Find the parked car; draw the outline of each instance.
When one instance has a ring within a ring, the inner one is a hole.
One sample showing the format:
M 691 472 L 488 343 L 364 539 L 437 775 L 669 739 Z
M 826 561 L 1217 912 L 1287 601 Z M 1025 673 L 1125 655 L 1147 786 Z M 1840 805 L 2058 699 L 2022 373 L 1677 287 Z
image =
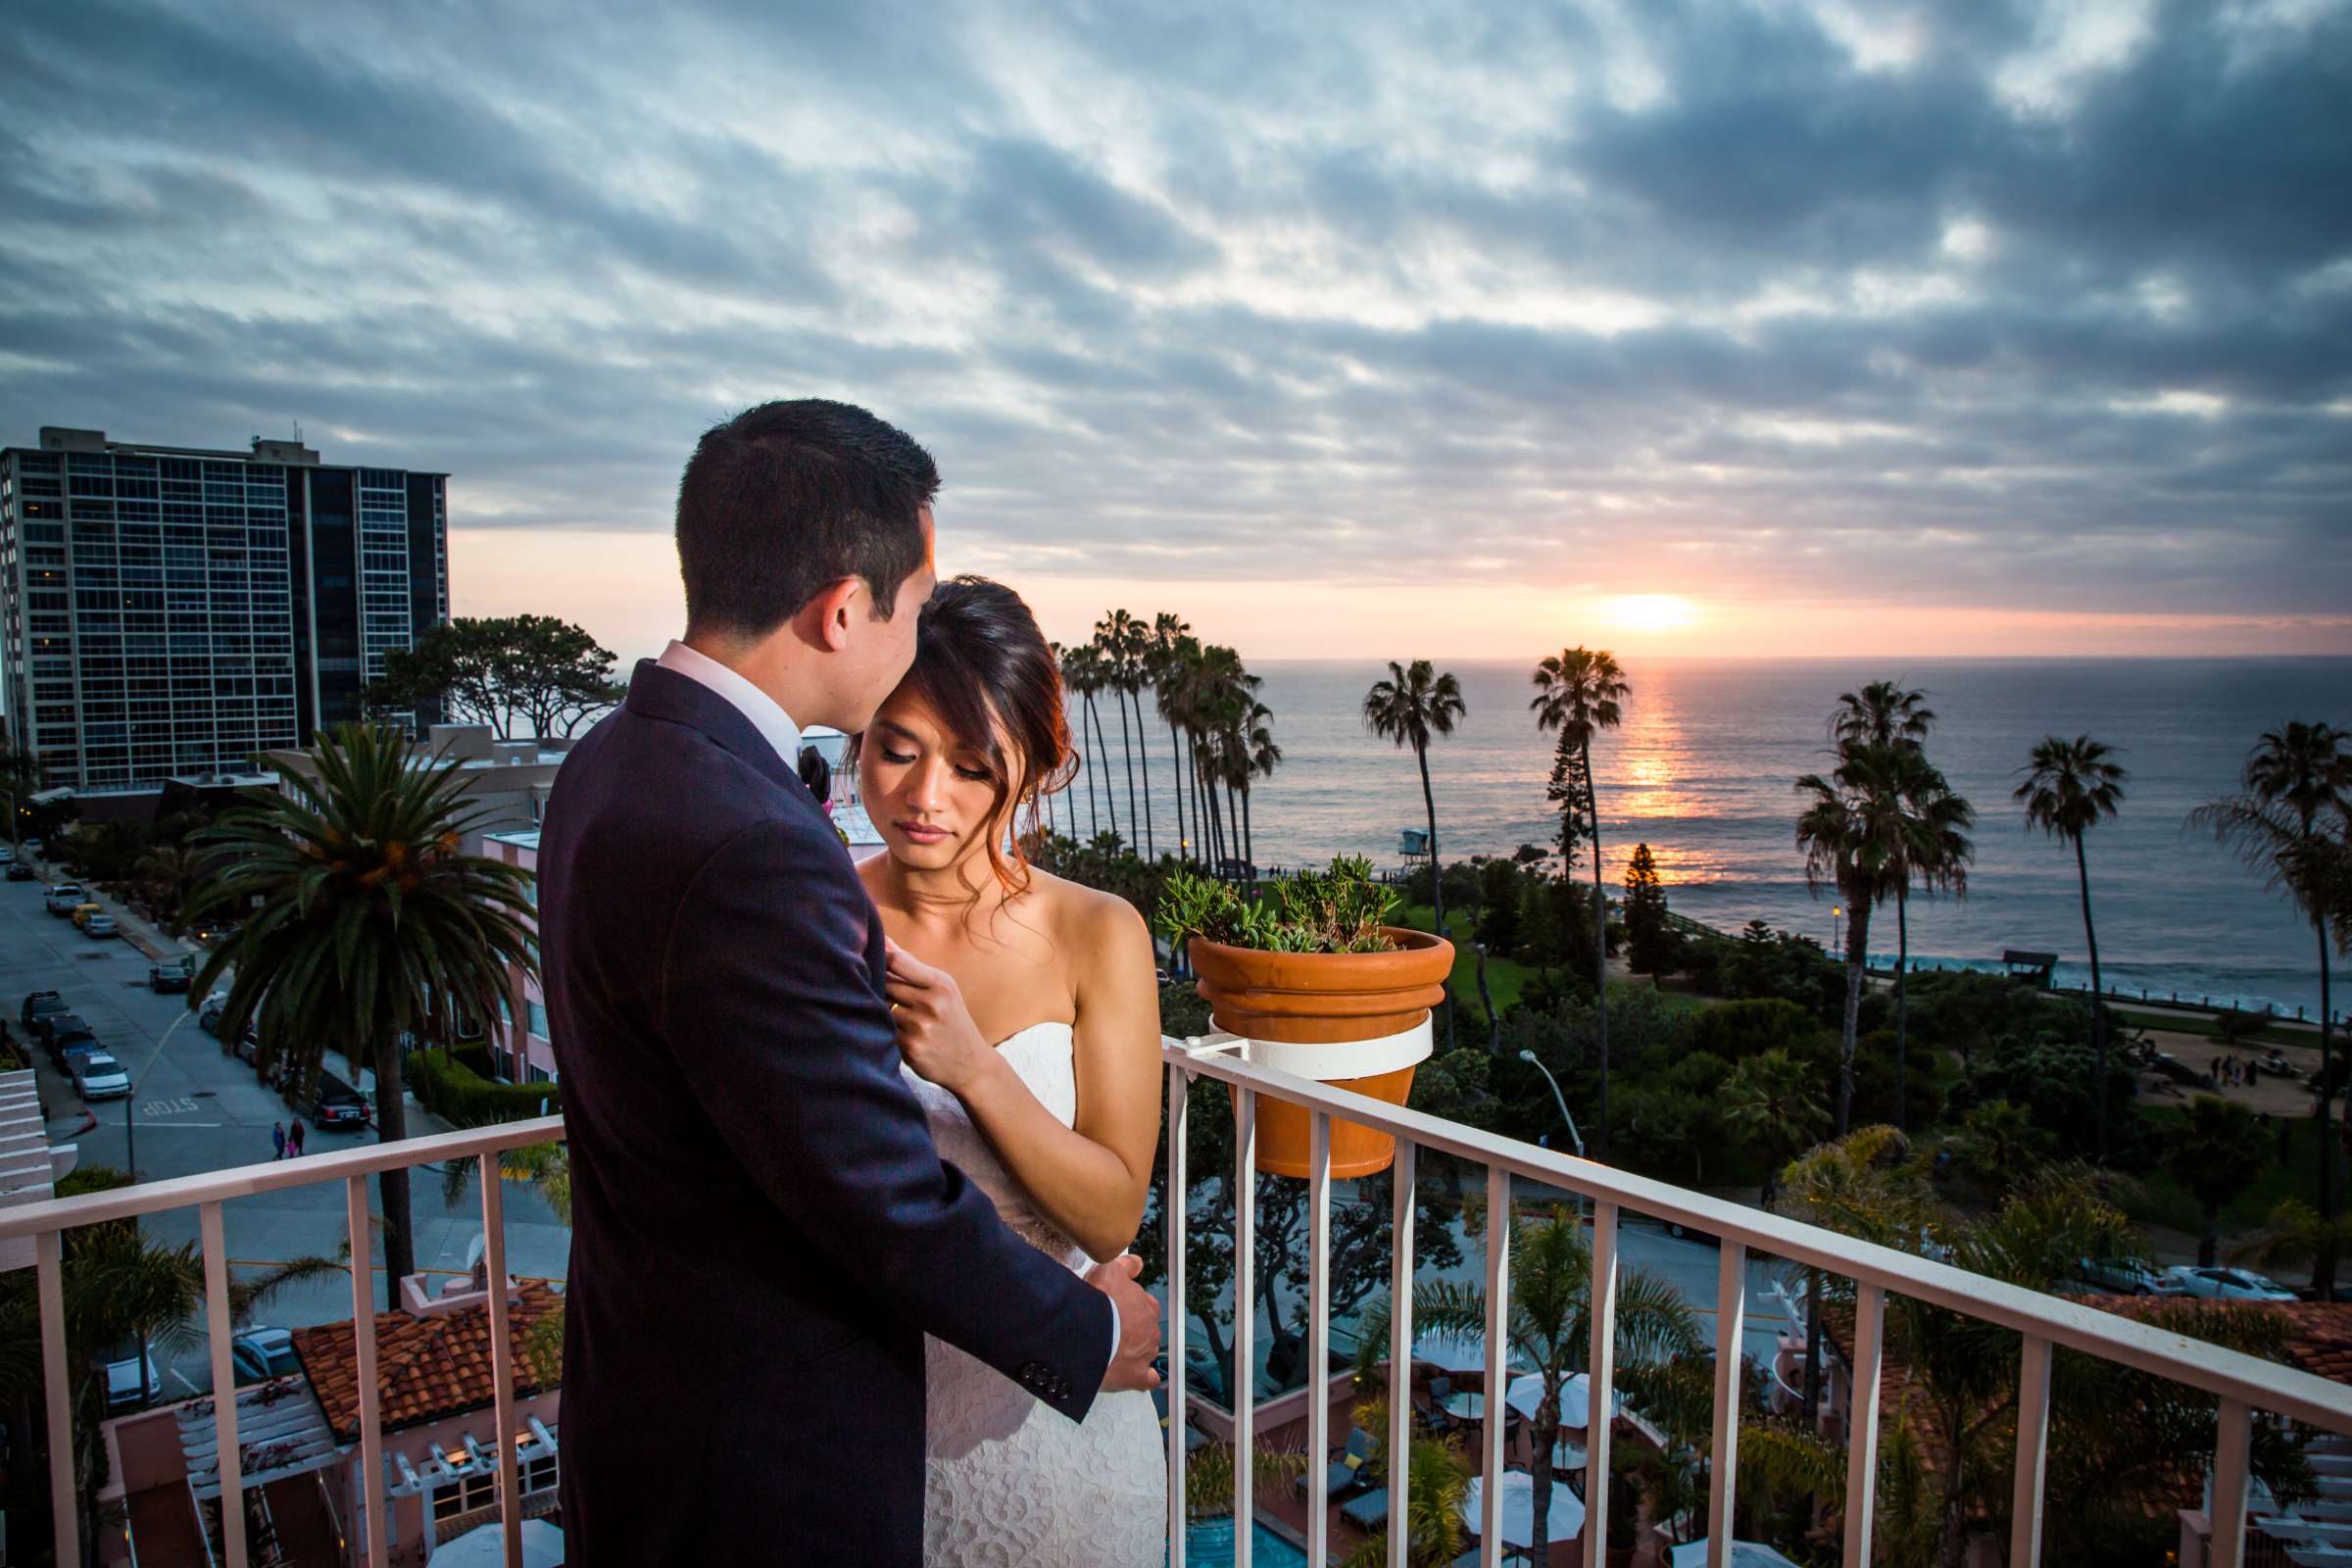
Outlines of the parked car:
M 52 884 L 45 897 L 45 906 L 52 916 L 63 918 L 71 914 L 74 908 L 86 901 L 86 894 L 78 884 L 69 883 Z
M 232 1054 L 239 1059 L 258 1067 L 259 1061 L 258 1032 L 250 1023 L 240 1032 L 238 1037 L 228 1048 Z
M 130 1093 L 131 1085 L 127 1072 L 116 1058 L 102 1050 L 95 1050 L 74 1058 L 73 1074 L 76 1092 L 84 1101 L 124 1097 Z
M 306 1089 L 298 1073 L 288 1077 L 288 1097 L 296 1110 L 322 1131 L 334 1129 L 363 1130 L 368 1125 L 370 1106 L 359 1092 L 334 1074 L 321 1069 Z
M 75 1060 L 80 1056 L 104 1050 L 93 1034 L 85 1029 L 74 1033 L 61 1035 L 51 1045 L 52 1059 L 61 1071 L 72 1074 Z
M 231 1348 L 235 1381 L 239 1387 L 301 1371 L 301 1364 L 294 1350 L 291 1332 L 285 1328 L 254 1325 L 232 1338 Z
M 67 1006 L 60 993 L 54 990 L 36 990 L 27 994 L 21 1008 L 20 1021 L 29 1031 L 36 1030 L 36 1017 L 42 1013 L 67 1011 Z
M 88 1022 L 74 1012 L 60 1009 L 41 1013 L 34 1021 L 31 1033 L 54 1052 L 59 1034 L 90 1033 Z
M 71 922 L 78 928 L 91 918 L 103 913 L 103 906 L 94 901 L 86 900 L 75 906 L 70 913 Z
M 2157 1295 L 2161 1282 L 2160 1276 L 2146 1265 L 2129 1260 L 2102 1260 L 2085 1257 L 2079 1261 L 2079 1271 L 2082 1280 L 2097 1290 L 2132 1296 Z
M 2240 1268 L 2177 1265 L 2161 1270 L 2155 1294 L 2231 1300 L 2295 1301 L 2299 1297 L 2262 1275 Z
M 127 1355 L 110 1361 L 107 1368 L 107 1402 L 110 1413 L 137 1408 L 160 1397 L 163 1386 L 161 1361 L 151 1350 L 143 1359 L 133 1345 Z M 141 1377 L 142 1358 L 145 1364 L 145 1377 Z
M 101 912 L 89 915 L 82 923 L 81 928 L 85 937 L 95 940 L 106 939 L 120 939 L 121 931 L 118 922 L 111 916 Z
M 224 1011 L 224 1002 L 217 997 L 205 1002 L 198 1014 L 197 1024 L 204 1032 L 218 1036 L 220 1021 Z
M 148 981 L 151 991 L 157 994 L 185 994 L 191 989 L 191 977 L 184 963 L 157 963 L 150 966 Z
M 0 865 L 10 864 L 15 862 L 15 856 L 13 848 L 4 844 L 0 844 Z
M 30 864 L 22 860 L 8 862 L 4 870 L 5 880 L 13 882 L 34 880 L 37 874 Z

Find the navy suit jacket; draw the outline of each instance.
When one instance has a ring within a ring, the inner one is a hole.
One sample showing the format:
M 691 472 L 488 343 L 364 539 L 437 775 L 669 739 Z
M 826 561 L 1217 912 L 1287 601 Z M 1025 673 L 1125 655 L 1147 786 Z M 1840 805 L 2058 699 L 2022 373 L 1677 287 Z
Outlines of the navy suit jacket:
M 1003 1226 L 987 1197 L 938 1156 L 917 1101 L 905 1084 L 885 996 L 883 928 L 828 818 L 793 771 L 731 703 L 684 675 L 641 662 L 624 704 L 575 746 L 557 778 L 543 823 L 539 859 L 542 970 L 564 1104 L 574 1193 L 561 1421 L 562 1503 L 571 1568 L 801 1561 L 913 1566 L 922 1560 L 925 1331 L 996 1367 L 1072 1419 L 1082 1418 L 1102 1382 L 1114 1330 L 1108 1298 Z

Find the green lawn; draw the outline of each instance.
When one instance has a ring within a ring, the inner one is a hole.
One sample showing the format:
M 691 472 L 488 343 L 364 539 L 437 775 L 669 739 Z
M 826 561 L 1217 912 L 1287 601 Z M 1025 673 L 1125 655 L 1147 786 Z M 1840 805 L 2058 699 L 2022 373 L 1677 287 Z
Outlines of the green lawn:
M 2129 1007 L 2115 1006 L 2113 1013 L 2132 1027 L 2175 1032 L 2212 1039 L 2222 1039 L 2222 1032 L 2212 1016 L 2143 1012 Z M 2320 1043 L 2316 1026 L 2288 1027 L 2266 1025 L 2247 1038 L 2247 1043 L 2314 1048 Z
M 1478 962 L 1469 916 L 1448 911 L 1449 938 L 1456 944 L 1456 959 L 1450 983 L 1458 1004 L 1474 1015 L 1481 1013 L 1477 972 Z M 1536 966 L 1491 956 L 1487 961 L 1487 983 L 1497 1016 L 1518 1003 L 1527 984 L 1543 971 Z M 1428 905 L 1400 906 L 1396 922 L 1418 930 L 1432 930 L 1433 909 Z M 1708 1004 L 1707 1000 L 1685 992 L 1662 991 L 1670 1005 L 1694 1012 Z M 1612 993 L 1628 989 L 1626 982 L 1612 981 Z M 1640 982 L 1639 989 L 1649 990 L 1647 981 Z M 1581 971 L 1589 975 L 1589 964 Z
M 2256 1184 L 2222 1211 L 2220 1229 L 2226 1246 L 2229 1238 L 2262 1228 L 2275 1204 L 2293 1196 L 2317 1205 L 2317 1139 L 2336 1135 L 2302 1116 L 2290 1121 L 2290 1152 L 2283 1165 L 2276 1157 L 2276 1129 L 2271 1136 L 2274 1155 Z M 2135 1221 L 2160 1224 L 2194 1235 L 2202 1230 L 2202 1217 L 2195 1200 L 2161 1167 L 2139 1178 L 2140 1192 L 2127 1196 L 2123 1205 Z M 2176 1105 L 2146 1106 L 2139 1111 L 2163 1141 L 2184 1121 L 2185 1112 Z

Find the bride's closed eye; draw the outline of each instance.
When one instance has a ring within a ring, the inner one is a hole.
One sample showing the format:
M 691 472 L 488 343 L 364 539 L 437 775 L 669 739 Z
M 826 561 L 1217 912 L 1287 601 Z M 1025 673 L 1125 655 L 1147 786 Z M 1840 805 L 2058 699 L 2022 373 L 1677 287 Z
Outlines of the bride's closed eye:
M 976 769 L 957 765 L 954 769 L 957 776 L 967 781 L 984 783 L 991 781 L 992 775 L 983 769 Z M 894 753 L 885 748 L 879 754 L 881 760 L 889 765 L 909 765 L 916 760 L 912 755 Z

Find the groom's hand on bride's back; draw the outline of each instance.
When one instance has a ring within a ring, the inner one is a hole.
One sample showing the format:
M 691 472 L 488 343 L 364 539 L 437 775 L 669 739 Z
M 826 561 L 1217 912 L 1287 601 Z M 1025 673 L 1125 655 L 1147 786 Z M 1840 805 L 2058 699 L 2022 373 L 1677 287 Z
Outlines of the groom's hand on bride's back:
M 1119 1343 L 1102 1383 L 1102 1394 L 1155 1389 L 1161 1381 L 1154 1365 L 1162 1347 L 1159 1302 L 1136 1283 L 1142 1261 L 1130 1252 L 1097 1265 L 1086 1276 L 1088 1283 L 1109 1296 L 1118 1312 Z

